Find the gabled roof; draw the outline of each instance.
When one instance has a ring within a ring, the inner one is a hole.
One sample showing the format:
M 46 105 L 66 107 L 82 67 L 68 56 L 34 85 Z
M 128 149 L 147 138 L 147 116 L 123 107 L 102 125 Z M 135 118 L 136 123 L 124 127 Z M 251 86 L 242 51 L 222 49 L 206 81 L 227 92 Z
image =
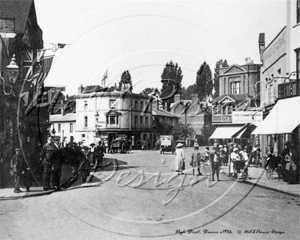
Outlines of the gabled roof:
M 234 100 L 235 103 L 239 103 L 245 100 L 245 99 L 252 98 L 252 96 L 247 93 L 248 94 L 233 94 L 235 95 L 228 94 L 220 96 L 212 100 L 213 105 L 214 104 L 218 102 L 218 103 L 222 101 L 225 97 L 228 97 Z
M 15 19 L 15 33 L 19 34 L 23 34 L 25 31 L 26 26 L 32 4 L 34 4 L 33 0 L 0 0 L 0 19 L 6 18 L 9 19 Z M 31 24 L 37 25 L 37 21 Z
M 233 65 L 231 66 L 220 75 L 231 74 L 244 72 L 243 73 L 246 71 L 240 66 L 236 65 Z

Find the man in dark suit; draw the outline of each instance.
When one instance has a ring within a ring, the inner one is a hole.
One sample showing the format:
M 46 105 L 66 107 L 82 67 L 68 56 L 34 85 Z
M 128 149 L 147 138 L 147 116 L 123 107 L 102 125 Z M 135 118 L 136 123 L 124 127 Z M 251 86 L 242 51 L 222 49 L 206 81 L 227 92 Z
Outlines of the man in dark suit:
M 11 162 L 11 166 L 12 172 L 11 172 L 14 176 L 15 182 L 15 186 L 14 191 L 15 193 L 19 193 L 20 191 L 20 186 L 22 177 L 22 173 L 24 170 L 25 165 L 25 161 L 22 155 L 21 154 L 21 150 L 20 148 L 16 148 L 16 154 L 12 157 Z
M 217 151 L 216 147 L 213 147 L 212 149 L 212 153 L 210 155 L 210 159 L 212 170 L 212 181 L 215 181 L 214 178 L 215 173 L 217 177 L 217 181 L 220 181 L 219 177 L 220 161 L 219 153 Z

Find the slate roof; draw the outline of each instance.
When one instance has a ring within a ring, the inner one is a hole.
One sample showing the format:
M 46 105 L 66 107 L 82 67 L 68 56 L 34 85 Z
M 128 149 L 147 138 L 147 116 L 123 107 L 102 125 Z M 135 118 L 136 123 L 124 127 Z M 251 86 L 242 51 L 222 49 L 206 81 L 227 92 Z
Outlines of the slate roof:
M 62 115 L 60 114 L 50 115 L 50 122 L 75 122 L 76 120 L 76 113 L 72 113 L 70 114 Z
M 167 117 L 174 118 L 179 118 L 179 117 L 175 115 L 164 110 L 158 109 L 154 109 L 153 107 L 152 111 L 152 115 L 155 116 Z
M 25 32 L 25 28 L 32 4 L 34 4 L 33 0 L 0 0 L 0 18 L 15 18 L 15 33 L 19 34 L 23 34 Z M 31 24 L 37 25 L 37 22 L 33 23 Z

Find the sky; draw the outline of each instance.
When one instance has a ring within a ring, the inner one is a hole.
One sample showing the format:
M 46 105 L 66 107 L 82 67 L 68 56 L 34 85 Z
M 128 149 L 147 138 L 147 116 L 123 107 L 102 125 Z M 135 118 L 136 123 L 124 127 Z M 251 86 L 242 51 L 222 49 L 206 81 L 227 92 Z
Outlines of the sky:
M 182 86 L 187 87 L 195 83 L 197 71 L 205 60 L 213 73 L 216 62 L 220 59 L 226 59 L 229 65 L 236 64 L 240 65 L 245 64 L 245 59 L 249 58 L 259 64 L 258 39 L 259 33 L 265 33 L 266 44 L 270 43 L 285 25 L 286 19 L 286 0 L 196 0 L 192 1 L 154 0 L 121 0 L 117 1 L 91 0 L 34 0 L 35 4 L 38 23 L 43 31 L 44 44 L 47 49 L 53 43 L 67 43 L 66 47 L 55 52 L 55 56 L 50 73 L 45 81 L 46 86 L 58 85 L 67 87 L 67 94 L 77 94 L 77 90 L 80 84 L 87 85 L 101 85 L 101 80 L 107 70 L 108 76 L 105 86 L 112 86 L 120 81 L 121 74 L 127 69 L 131 74 L 133 86 L 133 92 L 140 93 L 144 88 L 153 87 L 161 89 L 161 75 L 166 63 L 172 61 L 181 67 L 183 75 Z M 49 50 L 46 54 L 53 54 Z

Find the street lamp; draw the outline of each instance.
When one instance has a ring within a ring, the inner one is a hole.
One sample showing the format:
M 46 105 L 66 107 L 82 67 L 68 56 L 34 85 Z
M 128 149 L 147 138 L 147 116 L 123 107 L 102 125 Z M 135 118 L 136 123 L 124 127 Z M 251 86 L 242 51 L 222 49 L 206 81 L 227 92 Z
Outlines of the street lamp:
M 5 88 L 6 82 L 4 78 L 0 76 L 0 78 L 3 82 L 3 91 L 5 95 L 10 95 L 12 92 L 12 87 L 15 83 L 19 72 L 19 68 L 16 63 L 15 60 L 15 55 L 13 55 L 13 56 L 10 63 L 6 68 L 7 68 L 7 72 L 9 84 L 11 88 L 10 92 L 8 94 L 5 90 Z

